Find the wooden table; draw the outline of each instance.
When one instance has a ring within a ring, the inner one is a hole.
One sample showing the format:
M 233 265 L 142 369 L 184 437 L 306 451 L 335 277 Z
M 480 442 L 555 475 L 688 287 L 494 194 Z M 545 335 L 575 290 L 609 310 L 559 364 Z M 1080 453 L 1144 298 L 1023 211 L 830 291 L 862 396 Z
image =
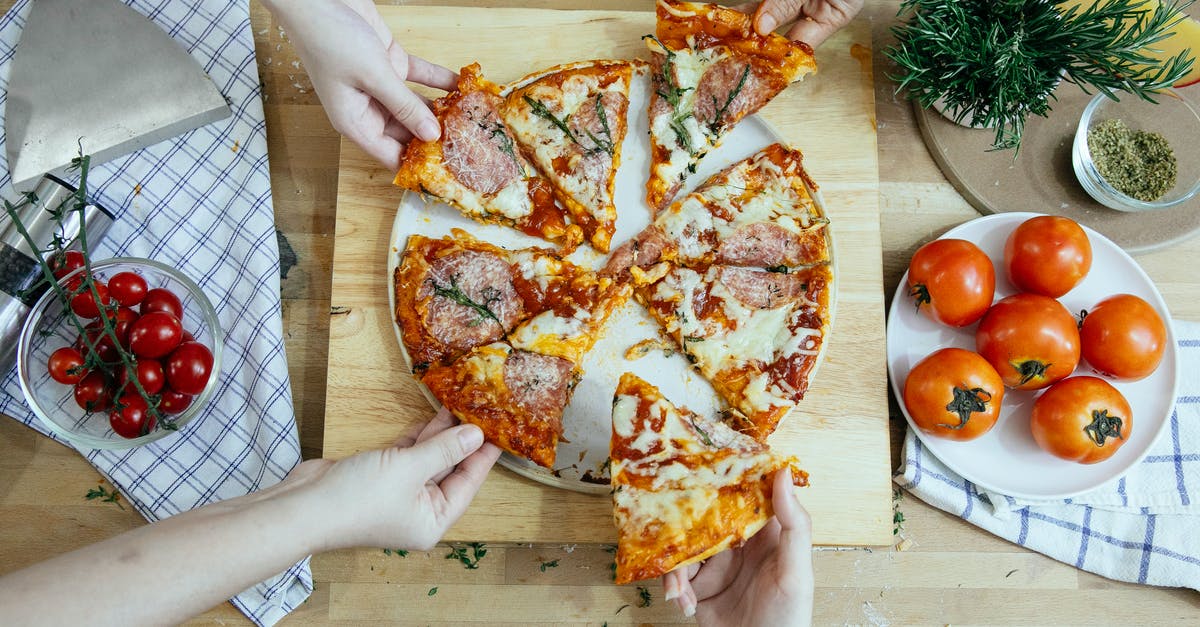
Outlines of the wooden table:
M 815 620 L 821 624 L 1073 623 L 1142 624 L 1200 621 L 1200 599 L 1194 591 L 1137 586 L 1110 581 L 1013 545 L 906 495 L 897 499 L 899 546 L 867 550 L 819 550 L 814 559 L 817 577 Z M 672 623 L 680 620 L 657 586 L 650 586 L 651 606 L 638 608 L 638 590 L 610 584 L 611 555 L 601 545 L 493 547 L 473 571 L 445 558 L 445 549 L 399 557 L 376 550 L 341 551 L 313 557 L 316 592 L 285 624 L 374 621 L 439 624 L 479 621 L 491 624 L 568 623 Z M 338 141 L 284 35 L 262 7 L 253 2 L 252 15 L 263 80 L 277 224 L 298 258 L 282 282 L 285 334 L 304 457 L 321 455 Z M 83 499 L 100 481 L 99 475 L 77 454 L 8 419 L 0 424 L 0 574 L 102 539 L 144 523 L 131 509 Z M 947 183 L 920 140 L 909 105 L 895 97 L 879 50 L 888 43 L 898 1 L 870 2 L 859 19 L 871 21 L 874 34 L 877 127 L 879 137 L 884 278 L 888 300 L 912 252 L 923 242 L 978 214 Z M 1179 260 L 1200 256 L 1199 239 L 1137 258 L 1161 290 L 1175 316 L 1200 321 L 1200 276 Z M 442 4 L 568 8 L 629 9 L 623 0 L 443 0 Z M 231 605 L 225 603 L 196 618 L 195 623 L 247 623 Z M 897 461 L 905 421 L 892 409 L 893 460 Z

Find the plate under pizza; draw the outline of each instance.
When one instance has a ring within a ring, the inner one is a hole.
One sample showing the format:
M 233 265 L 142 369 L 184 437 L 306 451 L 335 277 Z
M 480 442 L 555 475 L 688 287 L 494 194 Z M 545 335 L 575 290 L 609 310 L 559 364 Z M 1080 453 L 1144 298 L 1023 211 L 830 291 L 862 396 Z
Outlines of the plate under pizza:
M 725 407 L 716 391 L 661 334 L 659 324 L 632 298 L 612 313 L 603 333 L 582 363 L 583 375 L 563 413 L 563 434 L 558 446 L 555 467 L 548 469 L 505 452 L 499 463 L 517 473 L 547 485 L 586 493 L 607 494 L 610 488 L 607 466 L 613 395 L 623 372 L 631 372 L 660 388 L 667 397 L 697 413 L 714 415 Z M 389 279 L 399 264 L 409 236 L 415 234 L 440 239 L 458 228 L 483 241 L 506 248 L 553 247 L 545 241 L 504 226 L 476 222 L 449 205 L 407 191 L 397 210 L 389 241 L 387 271 Z M 643 73 L 633 78 L 629 100 L 629 129 L 622 146 L 621 163 L 616 175 L 614 200 L 618 211 L 613 247 L 640 233 L 650 222 L 653 215 L 644 198 L 649 162 L 647 103 L 651 81 Z M 765 121 L 755 114 L 743 120 L 725 138 L 720 146 L 705 156 L 679 197 L 727 167 L 782 139 Z M 609 257 L 583 244 L 565 259 L 580 266 L 597 270 L 603 267 Z M 828 315 L 831 329 L 836 300 L 837 268 L 835 260 Z M 414 365 L 402 341 L 400 327 L 393 321 L 396 338 L 409 370 Z M 627 359 L 629 348 L 640 343 L 653 347 L 637 359 Z M 441 404 L 423 384 L 421 390 L 435 409 Z M 395 311 L 395 294 L 389 289 L 389 309 Z M 818 190 L 810 190 L 818 206 L 822 202 Z

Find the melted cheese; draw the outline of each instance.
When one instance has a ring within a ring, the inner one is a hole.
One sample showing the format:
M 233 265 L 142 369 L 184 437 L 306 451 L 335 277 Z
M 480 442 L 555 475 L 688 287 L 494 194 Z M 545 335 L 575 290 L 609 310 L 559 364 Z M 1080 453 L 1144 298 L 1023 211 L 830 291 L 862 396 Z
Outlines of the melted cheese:
M 509 342 L 515 348 L 557 357 L 562 357 L 578 363 L 591 342 L 589 335 L 588 314 L 584 311 L 577 311 L 577 317 L 562 317 L 551 310 L 540 313 L 516 328 L 508 337 Z

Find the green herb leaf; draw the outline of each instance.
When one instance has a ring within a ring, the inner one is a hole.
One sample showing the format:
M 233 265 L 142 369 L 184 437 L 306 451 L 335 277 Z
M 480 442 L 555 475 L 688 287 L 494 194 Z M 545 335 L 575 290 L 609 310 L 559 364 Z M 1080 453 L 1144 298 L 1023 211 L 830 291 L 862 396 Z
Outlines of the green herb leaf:
M 544 573 L 549 568 L 556 568 L 559 564 L 559 559 L 548 561 L 542 561 L 539 566 L 540 571 Z
M 431 277 L 429 281 L 436 295 L 449 299 L 456 303 L 474 309 L 480 316 L 480 322 L 490 319 L 494 321 L 503 329 L 507 331 L 498 317 L 488 308 L 487 303 L 477 303 L 464 293 L 459 287 L 455 277 L 451 277 L 449 286 L 441 286 Z
M 465 568 L 471 570 L 478 569 L 478 563 L 487 553 L 484 543 L 477 543 L 473 542 L 465 546 L 451 546 L 451 550 L 445 557 L 445 559 L 456 559 L 463 564 Z M 468 549 L 472 550 L 468 554 Z
M 116 504 L 120 509 L 124 510 L 123 506 L 118 500 L 120 495 L 115 489 L 110 491 L 103 486 L 99 486 L 95 489 L 89 490 L 85 495 L 86 500 L 94 500 L 98 499 L 104 502 L 108 502 Z
M 566 134 L 570 140 L 578 145 L 582 145 L 581 143 L 569 127 L 566 119 L 560 119 L 553 114 L 541 101 L 534 99 L 527 95 L 522 97 L 531 108 L 534 114 L 547 120 Z
M 433 587 L 428 591 L 427 596 L 434 596 L 438 591 L 438 587 L 434 586 L 436 587 Z
M 724 103 L 717 112 L 709 125 L 709 129 L 712 134 L 717 134 L 720 128 L 722 119 L 725 115 L 729 107 L 738 94 L 743 88 L 750 72 L 750 66 L 748 63 L 744 68 L 736 85 L 728 94 Z
M 652 599 L 651 594 L 647 587 L 643 586 L 638 586 L 637 591 L 639 598 L 637 605 L 640 609 L 652 606 Z

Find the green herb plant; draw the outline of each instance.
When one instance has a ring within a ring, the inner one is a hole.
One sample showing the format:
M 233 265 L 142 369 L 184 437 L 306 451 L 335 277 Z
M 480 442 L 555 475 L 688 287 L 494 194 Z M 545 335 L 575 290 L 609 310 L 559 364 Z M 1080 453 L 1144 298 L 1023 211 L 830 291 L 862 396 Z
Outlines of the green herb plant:
M 1018 149 L 1028 115 L 1047 116 L 1060 80 L 1077 85 L 1087 94 L 1092 87 L 1116 101 L 1123 91 L 1154 103 L 1154 92 L 1168 88 L 1189 72 L 1195 60 L 1188 49 L 1160 63 L 1146 53 L 1159 42 L 1172 35 L 1172 28 L 1188 17 L 1181 11 L 1192 2 L 1168 0 L 1152 6 L 1141 0 L 1099 0 L 1086 7 L 1067 0 L 903 0 L 899 14 L 905 21 L 891 29 L 897 40 L 883 52 L 897 67 L 889 76 L 907 96 L 925 109 L 938 105 L 957 123 L 996 129 L 992 149 Z

